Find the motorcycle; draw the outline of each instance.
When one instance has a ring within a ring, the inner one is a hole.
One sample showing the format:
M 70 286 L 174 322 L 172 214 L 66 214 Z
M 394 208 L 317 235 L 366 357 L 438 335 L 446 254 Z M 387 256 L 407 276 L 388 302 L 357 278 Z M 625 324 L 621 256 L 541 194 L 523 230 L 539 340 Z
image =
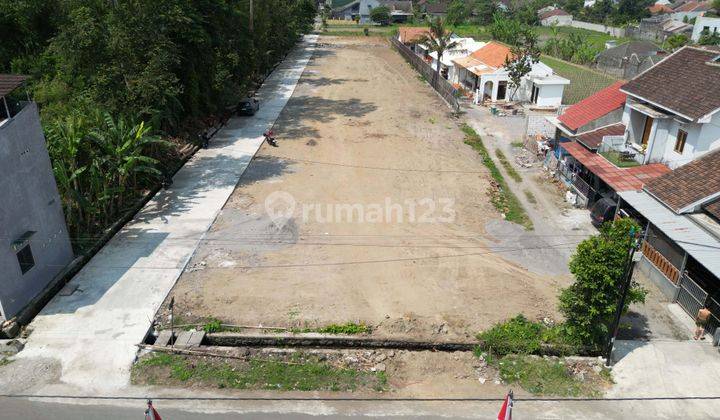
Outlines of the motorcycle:
M 274 147 L 278 147 L 278 145 L 275 138 L 273 134 L 275 134 L 270 130 L 264 133 L 265 141 L 269 144 Z

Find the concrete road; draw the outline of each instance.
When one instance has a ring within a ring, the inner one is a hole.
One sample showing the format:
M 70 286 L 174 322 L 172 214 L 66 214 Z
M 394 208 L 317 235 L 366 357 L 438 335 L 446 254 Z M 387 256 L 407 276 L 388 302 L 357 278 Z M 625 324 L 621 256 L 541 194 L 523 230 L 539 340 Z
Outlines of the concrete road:
M 208 419 L 269 419 L 284 418 L 300 420 L 348 419 L 367 418 L 400 419 L 495 419 L 500 405 L 498 401 L 483 402 L 451 401 L 447 402 L 405 401 L 238 401 L 231 402 L 179 401 L 155 400 L 155 407 L 164 420 Z M 719 418 L 720 403 L 719 399 L 675 400 L 652 399 L 648 400 L 636 400 L 516 401 L 512 417 L 517 420 L 528 419 L 562 420 L 569 419 L 692 419 Z M 29 418 L 40 420 L 46 419 L 69 420 L 90 419 L 142 420 L 145 406 L 144 400 L 81 401 L 77 404 L 72 404 L 14 398 L 0 398 L 0 420 Z
M 262 133 L 272 126 L 289 99 L 315 47 L 318 35 L 309 35 L 268 78 L 259 92 L 261 108 L 253 118 L 233 118 L 211 142 L 210 148 L 201 150 L 175 175 L 172 187 L 157 194 L 71 281 L 71 286 L 77 286 L 77 290 L 69 296 L 56 295 L 30 325 L 32 333 L 25 348 L 17 357 L 37 359 L 41 358 L 58 360 L 61 365 L 60 381 L 83 390 L 99 392 L 122 388 L 129 384 L 129 369 L 137 350 L 135 345 L 142 341 L 150 326 L 151 320 L 231 193 L 264 139 Z

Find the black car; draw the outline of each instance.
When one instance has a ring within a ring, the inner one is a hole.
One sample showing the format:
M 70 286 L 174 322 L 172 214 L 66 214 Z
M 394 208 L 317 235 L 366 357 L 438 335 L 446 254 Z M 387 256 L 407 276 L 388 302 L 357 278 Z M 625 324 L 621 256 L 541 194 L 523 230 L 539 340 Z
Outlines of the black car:
M 590 210 L 591 222 L 595 227 L 599 227 L 605 222 L 614 220 L 613 219 L 616 211 L 617 203 L 611 199 L 606 197 L 601 199 L 594 203 Z
M 237 107 L 237 115 L 244 115 L 251 116 L 255 114 L 259 109 L 259 101 L 254 98 L 247 98 L 240 101 Z

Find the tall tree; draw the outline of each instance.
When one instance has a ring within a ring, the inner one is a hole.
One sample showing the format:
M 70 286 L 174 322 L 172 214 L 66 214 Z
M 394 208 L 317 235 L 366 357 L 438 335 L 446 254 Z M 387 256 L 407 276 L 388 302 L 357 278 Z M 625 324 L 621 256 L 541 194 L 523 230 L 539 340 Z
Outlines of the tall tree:
M 438 17 L 431 21 L 428 33 L 420 39 L 419 43 L 427 45 L 429 51 L 436 52 L 438 57 L 436 67 L 435 80 L 439 77 L 441 65 L 441 60 L 446 51 L 454 48 L 458 45 L 458 41 L 453 41 L 453 32 L 446 29 L 444 21 Z
M 570 334 L 579 339 L 586 345 L 599 347 L 605 344 L 619 302 L 623 277 L 630 247 L 635 245 L 635 234 L 639 234 L 639 225 L 631 219 L 627 218 L 604 224 L 600 234 L 587 239 L 579 244 L 575 253 L 571 258 L 569 268 L 575 279 L 574 283 L 561 291 L 559 307 L 566 319 L 566 325 Z M 643 301 L 647 292 L 637 282 L 632 282 L 623 311 L 626 311 L 630 304 Z
M 534 33 L 530 29 L 526 29 L 520 36 L 521 41 L 520 44 L 511 47 L 511 55 L 506 57 L 505 62 L 505 69 L 509 72 L 510 85 L 512 89 L 510 99 L 513 100 L 522 84 L 523 78 L 532 71 L 533 65 L 539 61 L 541 52 L 537 44 L 537 39 Z

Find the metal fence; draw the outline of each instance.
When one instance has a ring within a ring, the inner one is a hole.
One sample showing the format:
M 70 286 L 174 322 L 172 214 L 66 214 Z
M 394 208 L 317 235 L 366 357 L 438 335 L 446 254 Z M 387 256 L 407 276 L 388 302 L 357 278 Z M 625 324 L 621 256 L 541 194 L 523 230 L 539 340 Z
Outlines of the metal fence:
M 432 67 L 405 45 L 394 37 L 389 40 L 395 48 L 430 84 L 451 107 L 457 112 L 459 112 L 460 106 L 457 98 L 461 95 L 445 78 L 439 76 Z
M 693 318 L 697 317 L 699 310 L 705 306 L 708 295 L 708 293 L 703 289 L 685 273 L 681 277 L 679 287 L 680 285 L 677 301 L 680 306 Z

